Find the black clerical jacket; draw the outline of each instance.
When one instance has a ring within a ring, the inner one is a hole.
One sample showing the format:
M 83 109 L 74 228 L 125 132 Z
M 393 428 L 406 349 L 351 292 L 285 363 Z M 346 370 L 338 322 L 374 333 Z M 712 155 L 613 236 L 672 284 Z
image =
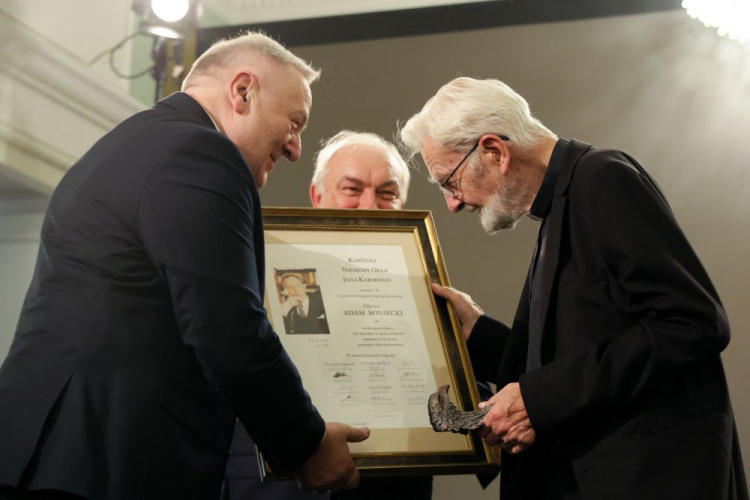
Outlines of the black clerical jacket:
M 264 256 L 263 229 L 258 192 L 244 159 L 230 140 L 216 130 L 202 107 L 187 94 L 177 93 L 129 119 L 102 138 L 64 176 L 50 202 L 43 228 L 37 265 L 10 351 L 0 370 L 0 484 L 32 489 L 57 489 L 94 499 L 218 499 L 236 413 L 278 473 L 300 466 L 314 451 L 324 435 L 324 423 L 304 390 L 298 373 L 268 322 L 263 307 Z
M 748 499 L 736 428 L 720 354 L 729 342 L 729 326 L 725 311 L 711 282 L 657 187 L 629 156 L 617 151 L 599 150 L 578 141 L 571 141 L 556 183 L 551 210 L 546 220 L 548 230 L 540 296 L 542 367 L 525 374 L 529 331 L 529 283 L 525 286 L 512 328 L 482 316 L 468 342 L 477 378 L 496 381 L 499 388 L 518 380 L 526 407 L 538 437 L 535 445 L 517 456 L 503 455 L 501 494 L 503 500 L 557 498 L 571 486 L 567 473 L 573 475 L 583 499 Z

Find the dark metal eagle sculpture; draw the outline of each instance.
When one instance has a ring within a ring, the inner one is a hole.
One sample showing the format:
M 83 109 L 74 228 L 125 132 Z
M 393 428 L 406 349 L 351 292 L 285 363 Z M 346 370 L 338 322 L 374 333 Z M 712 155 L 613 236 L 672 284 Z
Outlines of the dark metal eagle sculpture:
M 477 429 L 482 423 L 483 418 L 490 409 L 492 405 L 489 405 L 480 410 L 472 411 L 462 411 L 451 401 L 448 393 L 449 385 L 444 385 L 429 397 L 428 404 L 428 410 L 431 424 L 434 430 L 438 432 L 445 432 L 450 431 L 456 433 L 467 434 L 469 430 Z

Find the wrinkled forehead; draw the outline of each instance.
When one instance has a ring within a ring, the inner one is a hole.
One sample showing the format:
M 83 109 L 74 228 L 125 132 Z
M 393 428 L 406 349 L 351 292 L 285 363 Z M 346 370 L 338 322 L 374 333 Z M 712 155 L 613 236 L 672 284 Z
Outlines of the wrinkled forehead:
M 390 159 L 387 154 L 382 148 L 369 144 L 353 143 L 342 147 L 331 157 L 331 161 L 336 164 L 348 166 L 354 168 L 365 168 L 369 171 L 380 174 L 381 173 L 386 175 L 390 173 Z
M 428 178 L 431 183 L 438 183 L 441 178 L 446 176 L 449 172 L 450 168 L 446 161 L 453 151 L 449 148 L 427 136 L 422 142 L 420 154 L 428 170 L 429 174 Z
M 300 103 L 309 111 L 312 105 L 312 95 L 309 83 L 307 81 L 297 69 L 292 70 L 297 74 L 290 80 L 292 87 L 292 92 L 295 98 L 296 98 L 295 103 Z
M 374 183 L 378 184 L 390 181 L 398 183 L 400 179 L 391 164 L 391 159 L 383 148 L 369 144 L 354 143 L 343 146 L 332 155 L 327 164 L 327 171 L 325 182 L 330 185 L 335 185 L 345 178 L 356 178 L 363 182 Z
M 303 77 L 298 85 L 295 97 L 290 104 L 289 115 L 299 115 L 302 119 L 302 128 L 305 129 L 311 113 L 312 103 L 312 94 L 308 83 Z

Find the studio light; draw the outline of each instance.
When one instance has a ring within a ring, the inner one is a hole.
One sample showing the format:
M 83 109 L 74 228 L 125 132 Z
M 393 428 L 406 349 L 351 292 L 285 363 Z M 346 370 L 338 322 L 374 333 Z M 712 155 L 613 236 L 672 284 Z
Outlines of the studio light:
M 151 8 L 155 15 L 164 21 L 169 22 L 177 22 L 184 18 L 188 13 L 190 6 L 190 2 L 187 0 L 151 0 Z
M 740 43 L 747 43 L 750 39 L 750 0 L 683 0 L 682 6 L 687 12 L 689 16 L 702 22 L 705 26 L 717 29 L 717 33 L 721 36 L 725 36 Z
M 202 12 L 198 0 L 133 0 L 133 10 L 140 16 L 140 31 L 152 34 L 156 36 L 174 39 L 183 39 L 187 37 L 190 31 L 195 28 Z
M 133 0 L 132 8 L 138 15 L 140 19 L 137 34 L 147 34 L 153 36 L 154 40 L 151 55 L 154 64 L 149 70 L 156 83 L 156 101 L 163 97 L 167 80 L 178 81 L 184 76 L 185 68 L 184 62 L 186 45 L 194 47 L 194 36 L 202 11 L 199 0 Z

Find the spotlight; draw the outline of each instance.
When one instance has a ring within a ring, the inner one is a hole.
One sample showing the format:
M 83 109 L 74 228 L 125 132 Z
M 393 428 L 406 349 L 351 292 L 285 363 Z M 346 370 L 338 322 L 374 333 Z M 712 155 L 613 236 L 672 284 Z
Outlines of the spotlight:
M 139 33 L 151 34 L 154 38 L 151 56 L 154 62 L 151 73 L 156 83 L 156 101 L 164 97 L 165 85 L 168 89 L 175 81 L 179 81 L 184 75 L 185 50 L 194 50 L 195 30 L 202 12 L 199 0 L 133 0 L 132 7 L 140 18 Z
M 202 13 L 201 7 L 198 0 L 133 0 L 132 9 L 141 17 L 140 30 L 161 37 L 176 39 L 183 39 L 187 37 L 191 30 L 195 28 Z
M 187 0 L 151 0 L 151 8 L 155 15 L 166 22 L 177 22 L 184 18 L 188 13 L 190 6 L 190 2 Z
M 734 0 L 683 0 L 682 6 L 691 17 L 700 21 L 707 27 L 716 28 L 718 34 L 742 43 L 750 42 L 750 2 Z

